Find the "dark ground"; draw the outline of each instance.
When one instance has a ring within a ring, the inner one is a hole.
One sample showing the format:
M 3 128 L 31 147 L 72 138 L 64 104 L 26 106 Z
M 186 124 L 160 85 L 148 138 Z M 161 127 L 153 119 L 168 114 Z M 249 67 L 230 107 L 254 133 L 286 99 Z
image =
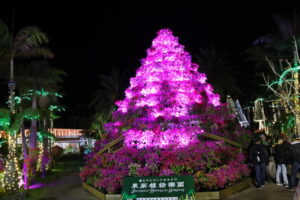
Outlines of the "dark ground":
M 81 186 L 81 180 L 79 176 L 79 168 L 83 166 L 83 160 L 78 156 L 72 156 L 68 157 L 62 157 L 56 166 L 54 170 L 54 174 L 50 174 L 47 178 L 46 182 L 43 187 L 32 191 L 28 199 L 33 200 L 96 200 L 97 198 L 93 196 L 89 193 L 84 190 Z M 44 182 L 43 180 L 40 181 Z M 35 194 L 38 193 L 39 195 Z

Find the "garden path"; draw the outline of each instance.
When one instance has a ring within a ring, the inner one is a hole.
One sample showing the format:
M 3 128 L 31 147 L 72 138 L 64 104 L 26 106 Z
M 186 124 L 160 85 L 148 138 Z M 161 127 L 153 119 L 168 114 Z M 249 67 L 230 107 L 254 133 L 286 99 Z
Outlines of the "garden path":
M 277 186 L 276 184 L 272 183 L 266 183 L 265 187 L 260 190 L 253 186 L 250 188 L 242 192 L 237 193 L 225 199 L 226 200 L 292 200 L 293 198 L 294 192 L 293 192 L 282 186 Z
M 56 180 L 46 185 L 47 189 L 46 188 L 47 191 L 40 200 L 96 200 L 97 198 L 93 196 L 89 193 L 84 190 L 81 186 L 81 181 L 79 175 L 78 177 L 78 172 L 72 172 L 72 173 L 64 175 L 63 175 Z
M 81 180 L 79 176 L 79 168 L 83 166 L 83 161 L 81 157 L 76 155 L 74 156 L 66 156 L 61 158 L 55 166 L 51 173 L 43 179 L 37 180 L 36 186 L 37 184 L 38 188 L 30 191 L 29 199 L 32 200 L 96 200 L 97 198 L 92 195 L 84 190 L 81 186 Z

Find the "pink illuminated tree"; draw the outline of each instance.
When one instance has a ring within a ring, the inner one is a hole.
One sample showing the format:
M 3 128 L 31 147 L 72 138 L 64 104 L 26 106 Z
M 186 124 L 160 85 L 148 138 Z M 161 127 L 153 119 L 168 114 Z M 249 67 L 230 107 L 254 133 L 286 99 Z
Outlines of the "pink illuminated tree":
M 157 37 L 153 40 L 152 45 L 147 51 L 147 57 L 142 60 L 142 64 L 136 73 L 136 77 L 130 79 L 130 87 L 125 90 L 125 99 L 117 102 L 118 110 L 113 113 L 113 121 L 105 126 L 110 138 L 115 138 L 121 135 L 125 135 L 125 144 L 128 146 L 136 146 L 137 148 L 154 147 L 165 148 L 171 146 L 175 146 L 180 147 L 188 145 L 197 140 L 199 135 L 204 132 L 216 132 L 225 127 L 226 117 L 222 117 L 220 113 L 224 106 L 220 104 L 219 95 L 214 93 L 211 85 L 207 83 L 205 74 L 197 72 L 199 66 L 192 62 L 191 56 L 184 50 L 184 46 L 178 43 L 178 38 L 173 36 L 172 32 L 168 29 L 163 29 L 158 32 Z

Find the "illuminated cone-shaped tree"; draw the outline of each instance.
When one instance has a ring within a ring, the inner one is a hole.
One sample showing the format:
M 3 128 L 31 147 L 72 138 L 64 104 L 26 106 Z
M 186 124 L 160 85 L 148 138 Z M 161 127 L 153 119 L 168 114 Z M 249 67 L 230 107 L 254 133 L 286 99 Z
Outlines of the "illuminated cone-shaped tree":
M 147 50 L 147 56 L 142 62 L 142 66 L 136 71 L 136 76 L 130 80 L 130 86 L 125 92 L 126 96 L 124 100 L 116 102 L 119 108 L 113 114 L 113 122 L 107 124 L 106 129 L 110 135 L 116 137 L 121 134 L 125 136 L 125 144 L 128 146 L 136 146 L 139 148 L 150 147 L 152 146 L 162 148 L 172 145 L 181 146 L 185 146 L 196 140 L 198 135 L 204 132 L 203 118 L 199 114 L 199 109 L 203 113 L 209 109 L 213 110 L 220 105 L 219 99 L 219 95 L 213 93 L 213 89 L 211 85 L 207 83 L 205 74 L 197 72 L 198 66 L 197 64 L 192 63 L 190 54 L 185 51 L 183 46 L 178 43 L 178 38 L 173 36 L 169 29 L 163 29 L 158 32 L 158 36 L 153 40 L 151 48 Z
M 198 65 L 192 63 L 191 57 L 178 42 L 177 38 L 173 36 L 171 31 L 167 29 L 158 31 L 158 35 L 153 41 L 152 46 L 147 52 L 147 57 L 142 61 L 142 65 L 137 71 L 136 76 L 130 80 L 130 85 L 125 92 L 125 98 L 121 101 L 116 102 L 118 109 L 114 112 L 112 122 L 103 126 L 108 134 L 107 138 L 97 141 L 93 152 L 89 155 L 90 159 L 80 174 L 82 179 L 102 191 L 109 193 L 120 193 L 123 177 L 130 176 L 137 176 L 142 177 L 180 175 L 193 174 L 197 191 L 219 189 L 232 184 L 243 177 L 249 175 L 249 170 L 244 163 L 244 157 L 237 148 L 225 144 L 221 141 L 216 141 L 215 139 L 223 140 L 233 145 L 240 146 L 227 139 L 240 142 L 246 135 L 245 129 L 240 128 L 238 121 L 234 119 L 234 115 L 229 113 L 225 105 L 219 103 L 219 95 L 213 93 L 212 88 L 206 81 L 206 75 L 197 72 Z M 118 139 L 106 146 L 117 151 L 104 153 L 103 145 L 117 138 Z M 124 137 L 125 146 L 120 149 L 116 141 L 121 141 Z M 226 137 L 226 140 L 215 135 Z

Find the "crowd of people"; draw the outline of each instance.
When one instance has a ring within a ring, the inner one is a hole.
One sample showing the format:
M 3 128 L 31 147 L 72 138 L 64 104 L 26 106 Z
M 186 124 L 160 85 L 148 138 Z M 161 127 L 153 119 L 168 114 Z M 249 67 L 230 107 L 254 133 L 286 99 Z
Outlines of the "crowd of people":
M 278 186 L 283 186 L 293 191 L 294 191 L 297 184 L 296 182 L 298 170 L 300 169 L 300 137 L 296 137 L 291 141 L 286 137 L 280 137 L 272 144 L 271 140 L 268 140 L 266 134 L 262 133 L 254 138 L 254 144 L 251 146 L 249 156 L 250 162 L 253 167 L 255 174 L 256 185 L 258 189 L 263 189 L 266 179 L 270 179 L 272 178 L 266 174 L 266 168 L 270 163 L 271 158 L 273 158 L 276 164 L 276 168 L 275 181 Z M 288 176 L 288 169 L 290 166 L 290 175 Z

